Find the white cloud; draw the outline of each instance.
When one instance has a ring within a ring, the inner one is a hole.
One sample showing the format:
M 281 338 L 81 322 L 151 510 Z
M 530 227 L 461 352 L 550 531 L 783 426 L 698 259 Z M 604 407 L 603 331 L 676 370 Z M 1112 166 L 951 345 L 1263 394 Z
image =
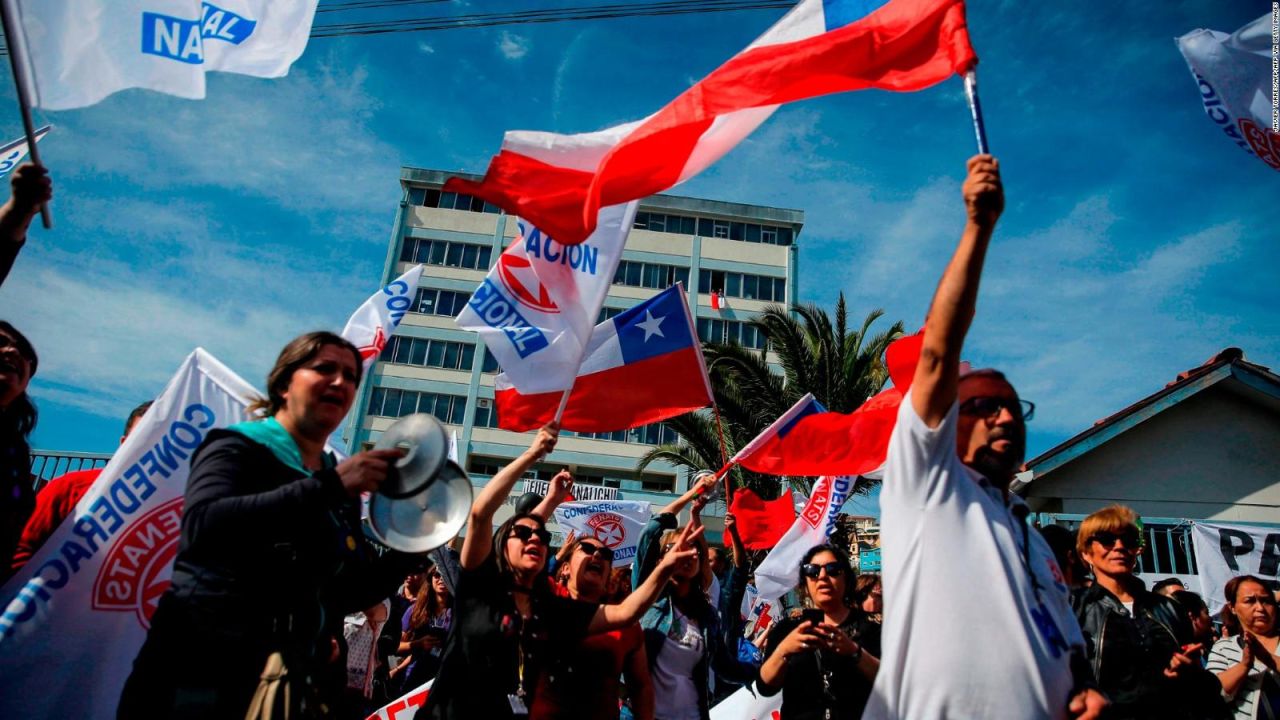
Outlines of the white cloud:
M 433 46 L 425 42 L 419 41 L 417 46 L 418 50 L 424 54 L 433 54 L 436 52 Z
M 498 49 L 505 58 L 509 60 L 519 60 L 526 56 L 530 48 L 530 41 L 525 37 L 505 30 L 501 33 L 498 45 Z

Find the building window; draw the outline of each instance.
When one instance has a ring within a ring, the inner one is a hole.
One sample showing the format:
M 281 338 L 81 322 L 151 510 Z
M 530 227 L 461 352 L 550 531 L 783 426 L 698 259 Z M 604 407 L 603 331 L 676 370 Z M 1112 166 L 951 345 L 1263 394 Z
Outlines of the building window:
M 698 291 L 702 293 L 718 292 L 728 297 L 733 297 L 774 302 L 785 302 L 785 279 L 749 274 L 705 269 L 700 271 Z
M 602 323 L 620 314 L 626 310 L 623 308 L 602 307 L 598 316 L 597 324 Z
M 461 267 L 469 269 L 484 270 L 488 269 L 492 258 L 492 247 L 488 245 L 406 237 L 402 242 L 400 262 L 414 262 L 451 267 Z
M 697 327 L 699 338 L 705 342 L 727 343 L 734 342 L 749 348 L 763 350 L 767 348 L 767 341 L 763 333 L 749 323 L 738 321 L 707 318 L 698 318 Z
M 622 431 L 593 433 L 562 431 L 562 435 L 599 440 L 653 445 L 678 442 L 678 434 L 664 423 L 656 423 Z
M 713 231 L 712 236 L 718 238 L 729 239 L 730 225 L 728 222 L 718 220 L 713 222 Z
M 679 282 L 684 282 L 687 288 L 689 277 L 689 268 L 672 265 L 623 260 L 619 262 L 613 282 L 618 285 L 659 289 L 665 289 Z
M 471 212 L 496 214 L 501 212 L 500 208 L 477 197 L 469 195 L 443 191 L 438 189 L 426 189 L 410 188 L 411 203 L 435 208 L 452 209 Z
M 410 310 L 417 313 L 452 317 L 456 316 L 469 301 L 471 297 L 471 293 L 445 290 L 440 290 L 433 288 L 419 288 L 416 295 L 413 305 Z
M 462 424 L 466 410 L 467 400 L 465 396 L 460 396 L 428 392 L 422 392 L 376 387 L 371 394 L 368 415 L 381 417 L 396 418 L 416 413 L 425 413 L 434 415 L 440 421 L 453 424 Z
M 382 352 L 381 359 L 396 364 L 470 371 L 474 361 L 475 347 L 473 343 L 409 337 L 392 337 Z

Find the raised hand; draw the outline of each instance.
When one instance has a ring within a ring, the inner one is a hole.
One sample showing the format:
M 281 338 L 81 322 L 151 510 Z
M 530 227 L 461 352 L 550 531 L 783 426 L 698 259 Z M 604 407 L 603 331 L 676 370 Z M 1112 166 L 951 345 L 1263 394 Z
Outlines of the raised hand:
M 655 571 L 669 575 L 679 563 L 687 559 L 695 559 L 698 553 L 698 549 L 695 543 L 696 538 L 704 532 L 705 528 L 700 525 L 696 526 L 687 524 L 677 540 L 662 557 Z
M 553 451 L 557 443 L 560 430 L 559 424 L 553 421 L 539 429 L 525 454 L 533 458 L 535 462 L 542 459 Z
M 992 155 L 978 155 L 968 159 L 968 175 L 962 187 L 962 192 L 969 220 L 977 225 L 989 228 L 995 225 L 1004 208 L 1004 196 L 998 161 Z
M 550 482 L 548 496 L 558 504 L 567 500 L 571 495 L 574 483 L 572 475 L 566 470 L 562 470 L 555 475 Z

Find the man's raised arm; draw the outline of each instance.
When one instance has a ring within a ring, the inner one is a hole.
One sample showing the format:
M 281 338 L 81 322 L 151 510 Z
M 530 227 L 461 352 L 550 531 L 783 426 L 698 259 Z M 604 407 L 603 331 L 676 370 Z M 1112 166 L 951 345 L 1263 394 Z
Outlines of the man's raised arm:
M 986 250 L 997 220 L 1005 206 L 997 159 L 989 155 L 978 155 L 967 161 L 968 174 L 962 189 L 967 215 L 967 221 L 959 244 L 938 285 L 926 320 L 923 346 L 911 389 L 913 408 L 929 427 L 938 427 L 956 399 L 959 365 L 964 339 L 974 316 L 977 296 Z

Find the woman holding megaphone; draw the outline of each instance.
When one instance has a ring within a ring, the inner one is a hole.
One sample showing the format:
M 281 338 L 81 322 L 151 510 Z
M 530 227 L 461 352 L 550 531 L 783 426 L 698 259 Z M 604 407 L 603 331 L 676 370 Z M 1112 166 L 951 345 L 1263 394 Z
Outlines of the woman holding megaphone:
M 286 689 L 291 717 L 310 717 L 337 711 L 346 673 L 340 647 L 343 617 L 390 596 L 405 575 L 425 564 L 425 557 L 389 551 L 379 555 L 365 539 L 360 526 L 360 493 L 378 489 L 401 450 L 378 450 L 359 453 L 338 464 L 324 445 L 349 411 L 361 376 L 361 357 L 353 344 L 331 332 L 312 332 L 293 339 L 281 352 L 267 379 L 268 395 L 250 408 L 265 411 L 263 418 L 212 431 L 194 453 L 185 495 L 181 534 L 170 587 L 160 599 L 147 637 L 123 691 L 118 710 L 120 718 L 244 718 L 252 703 L 269 700 L 274 692 Z
M 474 500 L 460 557 L 461 570 L 455 598 L 453 628 L 446 645 L 441 669 L 418 718 L 451 720 L 525 717 L 533 705 L 542 673 L 563 665 L 561 654 L 576 648 L 585 636 L 615 630 L 636 622 L 657 596 L 678 563 L 697 554 L 692 542 L 701 532 L 687 528 L 649 579 L 619 604 L 605 605 L 560 596 L 553 591 L 546 570 L 551 538 L 541 514 L 516 513 L 491 534 L 492 519 L 520 477 L 555 448 L 559 426 L 553 422 L 540 429 L 528 449 L 494 476 Z

